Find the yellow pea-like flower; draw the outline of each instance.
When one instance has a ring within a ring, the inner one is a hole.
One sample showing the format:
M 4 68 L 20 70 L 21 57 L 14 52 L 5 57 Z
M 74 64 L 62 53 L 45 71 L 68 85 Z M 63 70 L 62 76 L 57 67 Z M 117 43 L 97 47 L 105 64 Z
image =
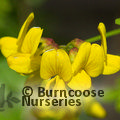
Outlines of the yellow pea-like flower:
M 88 42 L 83 42 L 79 47 L 79 49 L 77 54 L 73 61 L 72 66 L 73 72 L 75 76 L 77 74 L 75 73 L 81 72 L 83 70 L 90 76 L 92 77 L 96 77 L 100 75 L 101 74 L 102 74 L 104 67 L 104 57 L 103 50 L 100 45 L 96 44 L 92 44 Z
M 98 27 L 98 29 L 101 35 L 101 45 L 95 44 L 91 44 L 88 42 L 83 42 L 79 47 L 78 54 L 77 52 L 76 58 L 75 56 L 72 64 L 72 66 L 74 75 L 76 75 L 76 73 L 81 71 L 84 70 L 85 70 L 86 73 L 91 77 L 96 77 L 100 75 L 101 74 L 107 75 L 116 73 L 117 72 L 120 70 L 120 56 L 109 54 L 107 54 L 107 47 L 106 36 L 106 32 L 105 25 L 102 23 L 100 23 Z
M 50 79 L 50 80 L 47 84 L 47 88 L 49 89 L 52 83 L 57 83 L 55 84 L 54 84 L 53 88 L 53 90 L 55 86 L 56 89 L 59 89 L 62 83 L 63 87 L 65 83 L 65 82 L 69 82 L 72 76 L 72 68 L 69 58 L 67 54 L 64 50 L 60 49 L 55 50 L 55 49 L 47 51 L 44 53 L 43 54 L 41 59 L 40 74 L 41 78 L 46 79 Z M 60 85 L 57 85 L 58 84 Z
M 28 74 L 35 71 L 39 69 L 40 65 L 41 56 L 39 54 L 35 54 L 37 50 L 38 46 L 39 45 L 43 30 L 39 27 L 35 27 L 31 28 L 28 32 L 28 28 L 30 24 L 34 18 L 34 13 L 31 13 L 26 20 L 21 28 L 20 32 L 19 33 L 18 38 L 8 37 L 4 37 L 0 39 L 0 48 L 2 53 L 7 59 L 7 60 L 9 67 L 19 73 L 23 73 Z
M 74 66 L 71 63 L 68 55 L 65 51 L 61 49 L 56 49 L 58 50 L 52 49 L 54 50 L 45 51 L 47 52 L 43 53 L 41 60 L 40 71 L 40 75 L 44 80 L 49 79 L 48 84 L 47 82 L 46 88 L 48 89 L 52 87 L 54 89 L 65 89 L 65 84 L 67 84 L 70 88 L 75 89 L 87 89 L 91 87 L 91 79 L 87 73 L 83 70 L 79 72 L 76 72 L 76 75 L 73 74 L 73 70 Z
M 101 47 L 103 48 L 104 54 L 104 68 L 103 73 L 104 75 L 108 75 L 113 74 L 119 71 L 120 69 L 120 56 L 117 55 L 107 54 L 107 49 L 106 34 L 106 29 L 104 24 L 103 23 L 99 23 L 98 29 L 101 35 Z

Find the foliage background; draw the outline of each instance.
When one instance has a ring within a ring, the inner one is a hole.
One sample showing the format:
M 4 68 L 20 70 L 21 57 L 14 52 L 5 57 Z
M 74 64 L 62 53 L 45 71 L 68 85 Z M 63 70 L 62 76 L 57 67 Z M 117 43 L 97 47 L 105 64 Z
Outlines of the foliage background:
M 62 0 L 0 0 L 0 37 L 7 36 L 12 36 L 17 37 L 19 31 L 21 26 L 26 18 L 30 12 L 35 12 L 35 19 L 31 26 L 39 26 L 44 29 L 43 36 L 48 37 L 54 38 L 55 41 L 59 44 L 66 44 L 70 41 L 75 38 L 79 38 L 84 40 L 97 35 L 98 34 L 97 27 L 99 22 L 104 22 L 108 31 L 112 30 L 120 27 L 114 24 L 114 19 L 120 17 L 120 1 L 118 0 Z M 97 89 L 102 89 L 105 91 L 105 95 L 104 100 L 99 100 L 107 111 L 108 115 L 104 120 L 120 119 L 120 113 L 119 115 L 120 109 L 120 72 L 109 76 L 100 76 L 92 80 L 94 88 Z M 15 96 L 16 95 L 20 94 L 24 84 L 26 78 L 25 76 L 21 76 L 8 68 L 5 58 L 0 53 L 0 84 L 5 83 L 7 89 L 6 92 L 13 91 Z M 6 106 L 5 112 L 0 112 L 0 119 L 7 120 L 13 120 L 21 118 L 22 111 L 21 104 L 14 105 L 14 108 L 9 108 Z M 108 53 L 120 55 L 120 35 L 118 35 L 107 39 L 108 41 Z M 83 112 L 79 119 L 90 120 L 96 120 L 98 119 L 88 117 Z M 20 98 L 21 95 L 17 96 L 19 97 Z M 101 42 L 96 42 L 99 43 Z

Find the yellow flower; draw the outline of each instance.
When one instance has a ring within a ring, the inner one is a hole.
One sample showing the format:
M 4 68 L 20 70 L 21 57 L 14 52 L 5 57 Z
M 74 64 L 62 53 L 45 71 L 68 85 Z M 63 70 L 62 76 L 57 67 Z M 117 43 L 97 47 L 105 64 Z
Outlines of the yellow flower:
M 45 80 L 49 79 L 48 84 L 47 82 L 46 88 L 51 88 L 59 90 L 60 89 L 65 89 L 66 83 L 70 88 L 75 89 L 87 89 L 91 87 L 91 79 L 84 70 L 78 71 L 78 73 L 75 73 L 77 74 L 73 76 L 74 72 L 74 65 L 73 67 L 74 61 L 72 65 L 71 63 L 68 55 L 64 50 L 60 49 L 54 50 L 50 50 L 43 53 L 41 60 L 40 74 L 41 78 L 45 79 Z M 71 82 L 72 80 L 72 84 Z M 83 58 L 84 60 L 84 57 Z
M 107 54 L 107 48 L 106 35 L 106 31 L 105 27 L 103 23 L 100 23 L 98 27 L 98 29 L 101 35 L 101 46 L 97 44 L 93 44 L 91 45 L 90 43 L 86 42 L 82 42 L 79 47 L 78 53 L 77 53 L 76 57 L 72 57 L 74 58 L 73 62 L 74 60 L 72 67 L 73 65 L 73 70 L 75 75 L 79 72 L 83 70 L 90 76 L 92 77 L 96 77 L 100 75 L 101 74 L 107 75 L 116 73 L 117 72 L 120 70 L 120 57 L 116 55 Z M 74 81 L 70 81 L 69 85 L 74 85 L 73 82 L 75 83 Z M 77 85 L 77 82 L 76 83 Z
M 75 89 L 82 88 L 81 83 L 85 82 L 84 83 L 84 85 L 82 84 L 83 86 L 88 85 L 90 84 L 89 79 L 90 79 L 89 76 L 93 77 L 97 77 L 98 75 L 102 74 L 104 67 L 104 56 L 102 47 L 97 44 L 92 44 L 91 46 L 91 43 L 87 42 L 83 42 L 79 47 L 78 53 L 77 54 L 73 61 L 72 66 L 74 76 L 73 77 L 69 83 L 68 84 L 69 87 Z
M 120 57 L 116 55 L 108 54 L 107 53 L 107 49 L 106 34 L 106 29 L 104 24 L 103 23 L 99 23 L 98 29 L 101 35 L 101 47 L 103 48 L 104 52 L 104 67 L 103 74 L 106 75 L 113 74 L 119 71 L 120 69 Z
M 45 84 L 43 85 L 45 87 L 45 90 L 51 90 L 49 89 L 56 90 L 66 90 L 67 92 L 67 86 L 71 80 L 72 79 L 78 79 L 74 81 L 77 82 L 77 87 L 76 84 L 74 84 L 74 86 L 73 90 L 74 88 L 83 89 L 89 89 L 91 86 L 91 79 L 84 70 L 79 73 L 76 74 L 76 78 L 75 75 L 73 78 L 73 72 L 72 65 L 70 61 L 70 59 L 67 53 L 62 49 L 50 49 L 43 53 L 41 60 L 40 71 L 40 76 L 43 80 L 42 79 L 41 83 L 45 81 Z M 57 108 L 55 107 L 49 106 L 51 107 L 43 107 L 39 106 L 41 107 L 35 107 L 37 108 L 33 110 L 33 114 L 34 112 L 36 116 L 43 117 L 49 117 L 47 116 L 54 118 L 61 118 L 65 116 L 68 117 L 69 115 L 69 113 L 71 113 L 71 117 L 75 115 L 81 111 L 79 110 L 78 112 L 78 107 L 72 106 L 73 107 L 67 106 L 63 107 L 59 106 Z M 31 83 L 30 82 L 32 79 L 31 80 L 29 79 L 27 83 L 27 85 Z M 58 100 L 59 96 L 59 94 L 57 97 Z M 38 84 L 41 86 L 42 86 L 42 85 Z M 36 81 L 35 84 L 37 83 Z M 32 85 L 33 87 L 33 84 Z
M 56 80 L 56 84 L 54 85 L 54 89 L 61 89 L 63 88 L 64 90 L 65 86 L 65 82 L 69 82 L 72 76 L 72 66 L 70 62 L 69 58 L 67 54 L 64 50 L 60 49 L 57 50 L 53 49 L 55 50 L 51 50 L 44 52 L 46 53 L 43 53 L 41 60 L 40 74 L 41 78 L 46 79 L 44 80 L 50 79 L 50 80 L 47 84 L 47 88 L 51 86 L 51 84 L 53 84 Z
M 35 71 L 39 69 L 40 62 L 41 56 L 39 54 L 35 54 L 37 49 L 40 42 L 41 37 L 43 29 L 42 31 L 42 29 L 38 27 L 34 27 L 32 28 L 27 32 L 29 26 L 31 22 L 34 18 L 34 14 L 32 13 L 31 13 L 26 20 L 23 25 L 19 33 L 18 38 L 8 37 L 4 37 L 0 39 L 0 46 L 2 54 L 7 58 L 7 60 L 9 67 L 17 72 L 22 73 L 23 73 L 27 74 Z

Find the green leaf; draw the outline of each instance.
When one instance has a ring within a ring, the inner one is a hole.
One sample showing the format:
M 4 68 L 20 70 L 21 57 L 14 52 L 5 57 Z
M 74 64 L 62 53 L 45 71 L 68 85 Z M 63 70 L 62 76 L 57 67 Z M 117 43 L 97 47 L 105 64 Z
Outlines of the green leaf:
M 120 18 L 116 18 L 118 19 L 115 19 L 115 24 L 120 25 Z

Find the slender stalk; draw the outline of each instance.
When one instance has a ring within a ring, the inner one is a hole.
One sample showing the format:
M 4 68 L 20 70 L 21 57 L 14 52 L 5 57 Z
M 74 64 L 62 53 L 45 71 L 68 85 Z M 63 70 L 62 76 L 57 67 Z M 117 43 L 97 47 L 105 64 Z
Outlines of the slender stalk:
M 110 31 L 106 33 L 106 37 L 110 37 L 120 34 L 120 28 L 118 29 L 117 29 Z M 100 37 L 102 36 L 98 35 L 97 36 L 84 40 L 88 42 L 93 42 L 98 41 L 102 38 Z

